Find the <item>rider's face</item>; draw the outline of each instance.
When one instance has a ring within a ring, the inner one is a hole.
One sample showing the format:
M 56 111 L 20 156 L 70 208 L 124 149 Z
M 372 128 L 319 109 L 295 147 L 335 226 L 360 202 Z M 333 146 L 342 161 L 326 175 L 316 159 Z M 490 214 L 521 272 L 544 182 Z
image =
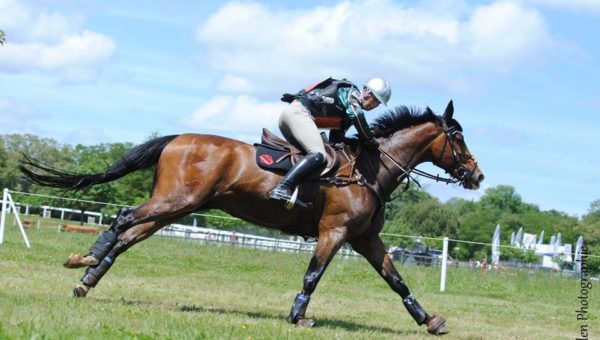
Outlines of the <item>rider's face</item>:
M 363 90 L 363 96 L 362 103 L 361 105 L 364 110 L 369 111 L 376 108 L 380 103 L 379 101 L 371 92 Z

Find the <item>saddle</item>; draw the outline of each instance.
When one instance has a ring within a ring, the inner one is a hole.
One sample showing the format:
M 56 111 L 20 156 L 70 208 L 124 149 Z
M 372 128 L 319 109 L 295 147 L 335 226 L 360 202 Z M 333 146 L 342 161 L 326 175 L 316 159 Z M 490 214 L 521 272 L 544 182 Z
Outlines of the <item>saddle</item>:
M 303 157 L 304 152 L 295 146 L 277 136 L 264 127 L 262 130 L 261 143 L 253 144 L 257 147 L 256 162 L 261 168 L 269 170 L 278 170 L 287 171 Z M 336 171 L 339 166 L 339 159 L 335 148 L 330 145 L 324 140 L 326 154 L 327 164 L 320 174 L 321 177 Z

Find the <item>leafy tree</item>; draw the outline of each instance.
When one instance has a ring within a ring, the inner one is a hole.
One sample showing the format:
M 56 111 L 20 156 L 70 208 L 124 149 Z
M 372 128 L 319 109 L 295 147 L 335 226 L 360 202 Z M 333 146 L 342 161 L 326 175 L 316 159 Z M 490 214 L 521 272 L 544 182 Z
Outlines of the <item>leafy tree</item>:
M 2 30 L 0 30 L 0 45 L 4 45 L 6 41 L 6 39 L 5 32 Z
M 457 235 L 459 220 L 456 211 L 447 206 L 442 204 L 435 198 L 430 198 L 423 200 L 404 204 L 402 209 L 398 210 L 391 220 L 386 224 L 385 231 L 388 233 L 394 233 L 425 236 L 433 237 L 446 236 L 454 239 Z M 414 241 L 409 239 L 400 240 L 394 240 L 394 245 L 408 246 Z M 423 242 L 430 246 L 439 247 L 442 245 L 434 244 L 430 241 L 426 240 Z M 389 239 L 385 241 L 393 241 Z
M 470 254 L 469 250 L 462 244 L 455 244 L 450 251 L 450 255 L 453 259 L 465 261 L 473 258 Z
M 473 257 L 475 261 L 479 261 L 483 262 L 483 260 L 484 258 L 488 260 L 489 263 L 490 261 L 489 250 L 485 248 L 481 248 L 474 253 Z
M 476 206 L 476 208 L 472 210 L 460 215 L 457 239 L 485 243 L 491 243 L 491 238 L 492 236 L 498 221 L 495 212 L 488 209 L 484 209 L 480 206 Z M 461 250 L 459 260 L 467 260 L 475 257 L 475 254 L 479 251 L 485 248 L 485 246 L 476 244 L 460 243 Z M 481 260 L 480 258 L 476 258 L 477 260 Z
M 592 202 L 587 214 L 583 216 L 581 220 L 575 229 L 576 235 L 583 235 L 584 244 L 588 247 L 589 254 L 597 255 L 600 254 L 600 199 Z M 591 271 L 595 273 L 600 273 L 600 259 L 592 257 L 588 257 L 587 260 Z
M 433 198 L 430 194 L 425 191 L 412 182 L 411 182 L 407 190 L 403 192 L 404 186 L 402 185 L 397 189 L 394 192 L 392 196 L 394 199 L 386 204 L 385 216 L 386 220 L 391 218 L 404 208 L 403 207 L 409 204 L 415 203 Z
M 403 235 L 417 235 L 420 233 L 405 221 L 399 218 L 399 219 L 390 220 L 386 221 L 383 231 L 385 233 Z M 391 246 L 410 247 L 413 243 L 415 239 L 403 237 L 382 235 L 382 239 L 387 246 Z
M 523 203 L 521 197 L 516 192 L 514 187 L 507 185 L 500 185 L 495 187 L 486 189 L 485 194 L 480 200 L 480 204 L 487 209 L 491 209 L 499 213 L 503 212 L 518 213 L 523 210 Z
M 37 159 L 50 166 L 62 167 L 70 163 L 73 155 L 73 151 L 71 147 L 67 145 L 61 145 L 56 140 L 48 138 L 42 138 L 29 134 L 22 135 L 18 134 L 10 134 L 1 137 L 0 165 L 2 170 L 0 173 L 0 185 L 3 187 L 21 191 L 35 192 L 39 191 L 28 182 L 24 181 L 18 169 L 18 165 L 24 154 L 26 154 Z
M 445 204 L 452 208 L 456 210 L 459 215 L 461 215 L 474 212 L 478 209 L 479 205 L 477 202 L 467 200 L 460 198 L 450 198 Z

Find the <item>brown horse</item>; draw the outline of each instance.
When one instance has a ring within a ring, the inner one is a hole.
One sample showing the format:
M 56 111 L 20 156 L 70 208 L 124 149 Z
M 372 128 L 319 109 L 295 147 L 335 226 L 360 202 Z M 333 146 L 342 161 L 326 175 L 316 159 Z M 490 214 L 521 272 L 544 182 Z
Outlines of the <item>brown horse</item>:
M 84 297 L 109 269 L 118 255 L 137 243 L 147 238 L 166 225 L 190 213 L 211 208 L 219 209 L 249 222 L 291 234 L 318 238 L 316 248 L 304 278 L 302 292 L 296 296 L 288 320 L 297 325 L 314 325 L 313 320 L 304 318 L 310 297 L 326 268 L 338 250 L 347 242 L 359 253 L 364 256 L 394 291 L 400 295 L 407 310 L 419 325 L 426 324 L 430 333 L 441 334 L 447 332 L 444 317 L 426 313 L 409 291 L 404 281 L 394 267 L 379 236 L 384 223 L 384 204 L 390 195 L 419 163 L 431 162 L 443 169 L 466 188 L 477 189 L 484 176 L 464 142 L 460 125 L 453 118 L 453 105 L 450 101 L 443 116 L 437 116 L 430 109 L 418 110 L 400 107 L 386 113 L 375 120 L 373 130 L 380 144 L 379 148 L 347 147 L 335 181 L 326 182 L 318 186 L 315 181 L 303 184 L 305 191 L 313 192 L 311 210 L 299 206 L 287 211 L 281 202 L 270 200 L 268 193 L 281 179 L 281 175 L 261 169 L 255 162 L 256 148 L 239 141 L 214 135 L 185 134 L 158 138 L 134 148 L 102 174 L 78 174 L 66 172 L 45 166 L 27 157 L 20 166 L 24 174 L 38 184 L 75 190 L 114 180 L 136 170 L 156 165 L 154 187 L 149 201 L 135 208 L 121 210 L 109 231 L 102 233 L 87 255 L 72 254 L 64 265 L 69 268 L 88 267 L 80 283 L 74 289 L 74 296 Z

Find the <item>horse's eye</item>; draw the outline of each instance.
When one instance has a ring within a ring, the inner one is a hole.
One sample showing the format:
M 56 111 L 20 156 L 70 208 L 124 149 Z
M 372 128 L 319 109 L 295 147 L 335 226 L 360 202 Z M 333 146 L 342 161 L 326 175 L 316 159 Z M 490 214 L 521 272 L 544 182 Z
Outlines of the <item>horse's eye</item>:
M 462 133 L 458 132 L 455 132 L 453 135 L 454 138 L 458 140 L 462 140 L 461 141 L 463 140 L 463 136 Z

